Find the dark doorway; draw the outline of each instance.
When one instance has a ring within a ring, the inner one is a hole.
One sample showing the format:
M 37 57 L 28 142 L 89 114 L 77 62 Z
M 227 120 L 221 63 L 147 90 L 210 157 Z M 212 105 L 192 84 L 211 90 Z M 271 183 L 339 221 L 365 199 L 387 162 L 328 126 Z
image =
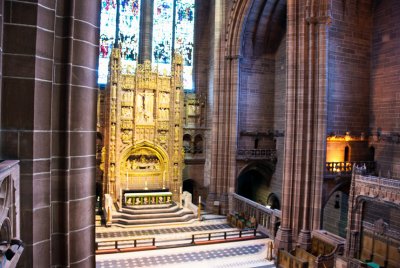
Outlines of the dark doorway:
M 193 195 L 195 186 L 195 182 L 191 179 L 187 179 L 183 181 L 182 191 L 186 191 L 192 194 L 193 197 Z
M 272 178 L 273 170 L 270 166 L 255 163 L 255 164 L 250 165 L 242 171 L 237 180 L 237 184 L 236 193 L 246 198 L 256 202 L 263 205 L 267 205 L 269 196 L 271 195 L 270 183 Z M 274 206 L 276 203 L 274 200 Z M 273 200 L 269 200 L 270 202 Z

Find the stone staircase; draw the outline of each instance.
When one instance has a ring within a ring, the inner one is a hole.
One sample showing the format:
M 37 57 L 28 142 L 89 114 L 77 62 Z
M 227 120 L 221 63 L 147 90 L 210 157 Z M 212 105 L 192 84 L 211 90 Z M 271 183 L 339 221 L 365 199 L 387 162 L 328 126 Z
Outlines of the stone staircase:
M 125 226 L 142 225 L 153 224 L 174 223 L 178 223 L 187 222 L 191 220 L 196 218 L 196 215 L 190 210 L 186 208 L 179 208 L 179 206 L 174 203 L 170 204 L 151 205 L 129 206 L 123 206 L 120 211 L 113 211 L 112 216 L 112 224 L 115 225 Z

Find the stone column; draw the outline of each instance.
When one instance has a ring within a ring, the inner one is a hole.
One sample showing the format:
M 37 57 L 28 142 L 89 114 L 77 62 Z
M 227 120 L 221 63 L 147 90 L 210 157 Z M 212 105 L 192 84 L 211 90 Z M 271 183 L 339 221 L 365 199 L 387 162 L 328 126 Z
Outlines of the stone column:
M 140 10 L 141 14 L 140 21 L 139 47 L 139 58 L 138 63 L 143 64 L 145 60 L 152 61 L 152 45 L 153 23 L 154 0 L 147 0 L 145 1 L 141 1 L 141 5 Z
M 3 73 L 2 71 L 3 61 L 3 40 L 4 18 L 3 14 L 4 10 L 4 2 L 6 1 L 1 1 L 0 6 L 0 81 L 1 81 Z M 0 126 L 1 124 L 1 116 L 2 112 L 1 105 L 1 100 L 0 103 Z M 2 94 L 2 83 L 0 83 L 0 97 Z M 0 134 L 1 136 L 1 132 Z
M 21 167 L 20 191 L 21 195 L 21 238 L 24 242 L 25 249 L 19 262 L 20 267 L 95 267 L 94 246 L 95 162 L 95 140 L 97 81 L 97 60 L 98 56 L 100 1 L 58 0 L 26 2 L 5 1 L 4 40 L 4 72 L 2 77 L 3 91 L 1 97 L 1 159 L 20 159 Z
M 326 123 L 327 107 L 326 95 L 327 87 L 327 26 L 329 22 L 329 14 L 330 8 L 328 0 L 320 1 L 308 0 L 304 6 L 304 1 L 294 0 L 289 0 L 287 6 L 288 13 L 287 24 L 287 75 L 286 124 L 284 157 L 282 217 L 281 227 L 277 236 L 277 247 L 288 250 L 292 249 L 292 239 L 305 249 L 309 249 L 311 245 L 311 230 L 320 228 L 320 218 L 323 171 L 325 160 Z
M 212 85 L 210 87 L 212 91 L 212 119 L 210 175 L 210 191 L 207 201 L 207 206 L 212 205 L 212 202 L 216 200 L 220 202 L 220 214 L 226 214 L 229 210 L 229 195 L 234 192 L 235 188 L 236 174 L 236 154 L 237 148 L 238 108 L 239 69 L 241 42 L 241 36 L 245 19 L 252 4 L 252 1 L 238 1 L 234 2 L 228 1 L 220 0 L 215 2 L 215 16 L 214 37 L 215 41 L 213 49 L 216 56 L 213 63 Z

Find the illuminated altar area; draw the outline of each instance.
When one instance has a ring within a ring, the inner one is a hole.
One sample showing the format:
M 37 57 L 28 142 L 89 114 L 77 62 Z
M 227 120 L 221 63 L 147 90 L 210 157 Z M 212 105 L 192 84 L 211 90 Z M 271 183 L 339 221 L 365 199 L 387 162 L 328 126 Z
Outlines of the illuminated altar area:
M 114 48 L 110 60 L 110 71 L 105 96 L 105 124 L 103 128 L 104 146 L 102 150 L 101 168 L 103 172 L 103 193 L 110 194 L 114 201 L 120 201 L 126 204 L 136 205 L 143 204 L 160 204 L 178 200 L 182 185 L 183 154 L 182 135 L 182 118 L 183 104 L 182 81 L 182 56 L 175 55 L 171 69 L 171 76 L 160 75 L 158 71 L 153 69 L 149 61 L 138 65 L 135 72 L 124 70 L 121 64 L 121 50 Z M 150 193 L 160 193 L 155 195 Z

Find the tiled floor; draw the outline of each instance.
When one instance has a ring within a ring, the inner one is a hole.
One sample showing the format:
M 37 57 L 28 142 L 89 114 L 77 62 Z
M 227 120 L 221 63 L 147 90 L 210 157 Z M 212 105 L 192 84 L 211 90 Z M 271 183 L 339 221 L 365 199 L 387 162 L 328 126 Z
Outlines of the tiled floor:
M 127 267 L 172 267 L 176 268 L 185 267 L 213 267 L 222 268 L 245 267 L 275 267 L 273 263 L 265 259 L 267 250 L 266 245 L 269 239 L 260 239 L 258 240 L 244 241 L 209 245 L 195 246 L 136 252 L 98 255 L 96 257 L 96 268 Z
M 209 233 L 210 231 L 214 235 L 221 235 L 226 232 L 239 230 L 228 225 L 225 218 L 215 217 L 211 215 L 203 217 L 206 220 L 173 225 L 151 225 L 137 226 L 129 228 L 122 228 L 117 226 L 107 227 L 96 227 L 96 241 L 112 241 L 119 239 L 151 237 L 155 238 L 157 247 L 170 246 L 180 246 L 180 247 L 112 254 L 96 255 L 96 268 L 151 267 L 159 267 L 188 268 L 200 267 L 204 268 L 211 267 L 223 268 L 244 267 L 264 267 L 266 268 L 275 267 L 273 263 L 266 260 L 266 243 L 271 240 L 266 238 L 262 239 L 234 242 L 193 246 L 190 242 L 192 234 Z

